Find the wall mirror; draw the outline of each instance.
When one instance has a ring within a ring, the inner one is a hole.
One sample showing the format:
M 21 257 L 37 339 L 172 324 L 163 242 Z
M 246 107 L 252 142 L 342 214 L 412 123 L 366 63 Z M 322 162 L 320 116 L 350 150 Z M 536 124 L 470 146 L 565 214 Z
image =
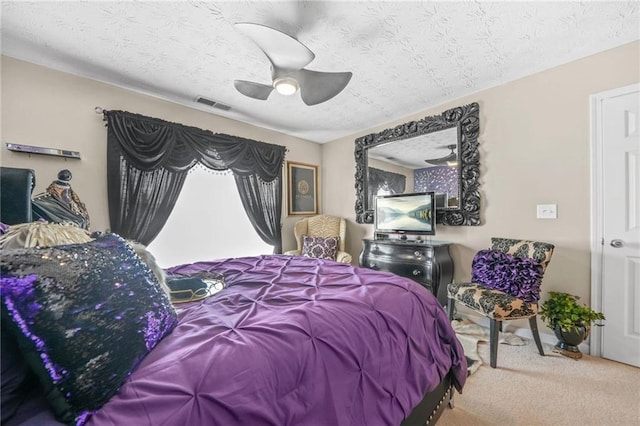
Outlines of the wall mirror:
M 479 131 L 479 104 L 474 103 L 444 111 L 441 115 L 430 116 L 356 139 L 355 144 L 356 223 L 372 223 L 375 195 L 429 191 L 436 191 L 437 222 L 445 225 L 460 226 L 480 225 L 479 168 L 478 137 Z

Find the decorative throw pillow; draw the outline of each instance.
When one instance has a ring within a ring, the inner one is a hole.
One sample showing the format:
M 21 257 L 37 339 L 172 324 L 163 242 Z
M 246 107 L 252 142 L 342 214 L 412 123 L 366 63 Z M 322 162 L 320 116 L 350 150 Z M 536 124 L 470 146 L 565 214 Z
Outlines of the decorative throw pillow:
M 177 323 L 176 312 L 150 269 L 120 236 L 107 234 L 91 242 L 46 248 L 4 250 L 0 259 L 0 284 L 2 321 L 17 339 L 24 358 L 40 380 L 55 415 L 61 422 L 81 424 L 113 395 L 140 362 Z
M 0 236 L 0 248 L 5 249 L 10 249 L 34 247 L 48 247 L 65 244 L 80 243 L 85 243 L 92 240 L 89 232 L 73 224 L 65 223 L 51 223 L 44 221 L 37 221 L 13 225 L 9 226 L 7 230 Z
M 52 223 L 42 220 L 34 222 L 30 222 L 8 226 L 3 232 L 0 227 L 0 249 L 8 249 L 38 247 L 49 247 L 79 243 L 86 243 L 105 234 L 101 232 L 95 232 L 91 234 L 87 231 L 72 223 Z M 141 259 L 150 267 L 164 291 L 169 295 L 170 291 L 166 284 L 166 273 L 158 264 L 152 253 L 142 244 L 132 240 L 127 240 L 127 242 Z
M 543 275 L 543 267 L 533 259 L 516 257 L 498 250 L 488 249 L 479 251 L 475 256 L 472 265 L 472 281 L 509 294 L 531 303 L 537 303 L 540 297 L 540 288 Z
M 32 388 L 37 385 L 37 380 L 23 359 L 18 347 L 15 337 L 8 332 L 3 321 L 1 325 L 0 340 L 0 362 L 1 366 L 0 397 L 1 402 L 0 419 L 0 424 L 5 425 L 11 420 L 28 397 Z
M 324 238 L 320 237 L 313 237 L 304 235 L 303 238 L 303 242 L 302 255 L 308 257 L 336 260 L 339 237 L 328 237 Z

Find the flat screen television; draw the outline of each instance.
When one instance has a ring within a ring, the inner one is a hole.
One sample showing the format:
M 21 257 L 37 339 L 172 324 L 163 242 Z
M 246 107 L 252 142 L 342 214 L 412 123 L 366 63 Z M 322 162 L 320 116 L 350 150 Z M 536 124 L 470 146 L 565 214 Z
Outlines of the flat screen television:
M 436 207 L 434 191 L 425 192 L 376 196 L 375 201 L 374 219 L 376 234 L 400 234 L 403 239 L 410 235 L 435 235 L 435 211 Z

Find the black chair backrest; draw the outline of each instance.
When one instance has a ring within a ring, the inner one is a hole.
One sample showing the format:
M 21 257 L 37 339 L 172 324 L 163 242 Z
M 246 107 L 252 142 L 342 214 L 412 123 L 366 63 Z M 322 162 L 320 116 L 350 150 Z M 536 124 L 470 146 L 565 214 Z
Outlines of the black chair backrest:
M 0 167 L 0 222 L 10 225 L 28 222 L 32 222 L 32 201 L 31 197 L 35 184 L 35 172 L 31 169 L 4 167 Z

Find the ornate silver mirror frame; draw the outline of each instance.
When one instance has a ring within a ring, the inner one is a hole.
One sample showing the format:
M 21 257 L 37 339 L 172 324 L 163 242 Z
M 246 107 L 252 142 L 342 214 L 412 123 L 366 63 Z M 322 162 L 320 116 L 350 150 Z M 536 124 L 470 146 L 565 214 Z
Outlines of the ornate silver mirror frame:
M 408 122 L 378 133 L 374 133 L 355 139 L 355 160 L 356 164 L 355 179 L 356 199 L 355 210 L 357 223 L 373 223 L 374 214 L 368 187 L 369 169 L 369 150 L 382 145 L 416 138 L 455 127 L 457 131 L 456 150 L 459 154 L 457 167 L 459 199 L 456 207 L 447 207 L 438 211 L 438 223 L 451 226 L 473 226 L 480 225 L 479 166 L 478 137 L 479 131 L 479 106 L 477 102 L 467 105 L 446 110 L 441 115 L 429 116 L 417 121 Z M 425 138 L 415 139 L 417 143 L 424 143 Z M 425 151 L 430 147 L 425 146 Z

